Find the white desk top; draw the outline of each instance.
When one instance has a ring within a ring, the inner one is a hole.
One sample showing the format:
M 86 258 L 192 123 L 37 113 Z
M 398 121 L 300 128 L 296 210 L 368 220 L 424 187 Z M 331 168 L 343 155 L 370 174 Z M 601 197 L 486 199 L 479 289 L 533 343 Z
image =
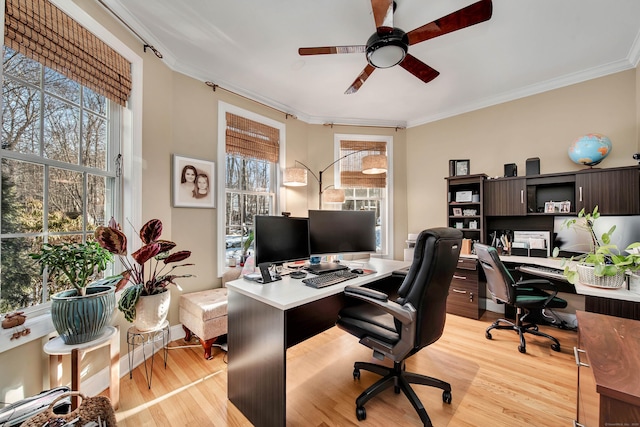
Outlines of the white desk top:
M 341 262 L 351 268 L 373 269 L 375 273 L 359 277 L 319 289 L 312 288 L 302 283 L 301 279 L 293 279 L 287 275 L 281 280 L 265 284 L 249 281 L 241 278 L 227 283 L 226 285 L 229 290 L 243 294 L 282 310 L 287 310 L 342 292 L 347 285 L 364 285 L 385 277 L 390 276 L 393 271 L 410 265 L 410 261 L 400 261 L 376 258 L 372 258 L 364 263 L 356 261 L 358 260 Z M 306 277 L 312 277 L 309 273 Z

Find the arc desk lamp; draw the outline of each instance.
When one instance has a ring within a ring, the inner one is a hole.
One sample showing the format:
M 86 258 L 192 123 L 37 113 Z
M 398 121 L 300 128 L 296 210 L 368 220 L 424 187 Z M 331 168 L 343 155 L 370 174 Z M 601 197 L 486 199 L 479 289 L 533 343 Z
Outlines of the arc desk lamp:
M 307 186 L 307 172 L 311 173 L 318 183 L 319 187 L 319 202 L 319 210 L 322 206 L 323 192 L 325 196 L 325 202 L 330 203 L 343 203 L 345 200 L 345 194 L 343 189 L 331 188 L 332 184 L 323 189 L 322 177 L 324 172 L 344 158 L 363 152 L 373 150 L 367 149 L 351 152 L 339 158 L 320 171 L 317 176 L 306 164 L 296 160 L 295 163 L 304 167 L 296 167 L 286 168 L 284 172 L 283 181 L 284 186 Z M 387 172 L 388 167 L 387 162 L 387 156 L 383 154 L 373 154 L 362 157 L 362 173 L 370 175 L 377 174 L 381 174 Z

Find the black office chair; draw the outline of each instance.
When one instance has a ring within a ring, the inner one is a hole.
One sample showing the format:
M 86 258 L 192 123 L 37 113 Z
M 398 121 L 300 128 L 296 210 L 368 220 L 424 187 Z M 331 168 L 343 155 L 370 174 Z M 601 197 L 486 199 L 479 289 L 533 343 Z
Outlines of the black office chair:
M 558 291 L 556 287 L 552 282 L 542 279 L 523 280 L 516 282 L 498 256 L 497 250 L 493 247 L 476 243 L 474 247 L 487 280 L 487 286 L 494 302 L 507 304 L 517 308 L 515 323 L 505 319 L 498 319 L 485 331 L 486 339 L 492 339 L 490 331 L 494 329 L 508 329 L 516 331 L 521 339 L 518 349 L 521 353 L 526 353 L 526 342 L 524 337 L 525 333 L 547 338 L 554 342 L 550 347 L 555 351 L 560 351 L 560 342 L 552 336 L 539 331 L 535 322 L 525 323 L 526 317 L 533 313 L 544 313 L 544 309 L 563 308 L 567 307 L 567 301 L 556 296 Z
M 366 418 L 365 403 L 393 384 L 395 393 L 404 392 L 426 426 L 432 425 L 426 410 L 409 384 L 421 384 L 443 389 L 442 400 L 450 405 L 452 396 L 450 384 L 435 378 L 405 371 L 405 359 L 439 339 L 444 329 L 446 314 L 446 302 L 452 277 L 458 261 L 463 232 L 450 228 L 435 228 L 421 232 L 416 241 L 413 261 L 406 276 L 397 276 L 401 284 L 397 291 L 398 297 L 396 301 L 389 301 L 387 294 L 367 288 L 348 286 L 344 289 L 346 295 L 366 301 L 352 306 L 347 306 L 340 311 L 337 326 L 359 338 L 361 344 L 373 349 L 373 356 L 380 360 L 386 357 L 394 361 L 393 368 L 366 362 L 355 362 L 353 375 L 355 379 L 359 379 L 361 368 L 384 376 L 363 392 L 356 400 L 356 415 L 359 421 Z

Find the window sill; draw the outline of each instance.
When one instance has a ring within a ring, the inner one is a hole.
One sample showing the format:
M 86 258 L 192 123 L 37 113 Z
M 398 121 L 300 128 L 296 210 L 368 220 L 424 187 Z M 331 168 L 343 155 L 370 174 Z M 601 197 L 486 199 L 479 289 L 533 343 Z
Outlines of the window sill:
M 49 310 L 32 317 L 28 317 L 23 325 L 8 329 L 0 329 L 0 353 L 11 350 L 20 346 L 42 338 L 55 331 Z M 14 332 L 21 331 L 26 328 L 29 328 L 31 331 L 28 335 L 20 337 L 16 339 L 11 339 Z

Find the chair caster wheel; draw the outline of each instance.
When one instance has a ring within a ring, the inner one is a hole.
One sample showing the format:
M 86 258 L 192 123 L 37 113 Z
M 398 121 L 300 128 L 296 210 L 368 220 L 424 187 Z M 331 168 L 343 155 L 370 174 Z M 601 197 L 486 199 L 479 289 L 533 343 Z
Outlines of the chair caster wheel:
M 526 353 L 526 347 L 522 346 L 518 346 L 518 349 L 520 353 Z
M 486 332 L 485 335 L 486 338 L 488 339 L 492 339 L 492 336 L 490 332 Z
M 360 378 L 360 370 L 358 369 L 354 369 L 353 374 L 354 381 L 355 380 L 359 380 Z
M 451 404 L 452 400 L 452 393 L 449 391 L 443 391 L 442 398 L 444 403 Z
M 356 408 L 356 416 L 358 420 L 358 421 L 362 421 L 366 419 L 366 411 L 364 407 L 362 406 Z
M 560 352 L 561 350 L 560 345 L 555 343 L 551 345 L 551 349 L 557 352 Z

